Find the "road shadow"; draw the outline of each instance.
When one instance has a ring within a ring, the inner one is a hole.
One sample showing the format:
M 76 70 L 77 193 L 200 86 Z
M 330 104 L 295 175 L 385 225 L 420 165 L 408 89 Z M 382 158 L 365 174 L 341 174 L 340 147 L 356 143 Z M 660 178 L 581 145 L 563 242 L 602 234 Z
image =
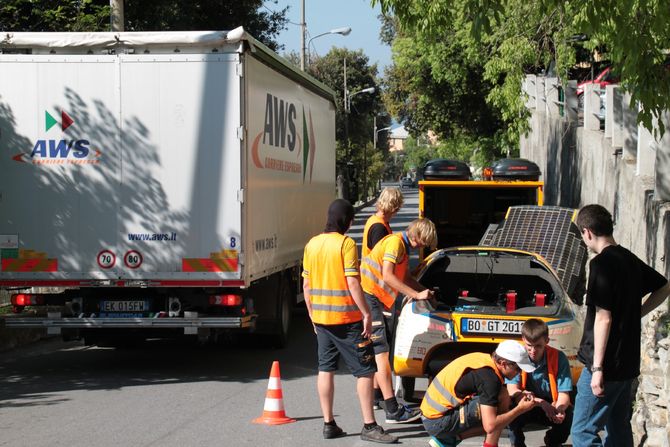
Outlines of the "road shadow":
M 190 340 L 151 340 L 128 349 L 85 347 L 82 342 L 63 342 L 57 339 L 50 339 L 3 354 L 0 364 L 0 407 L 20 407 L 59 404 L 63 400 L 53 397 L 60 392 L 76 390 L 118 390 L 122 388 L 137 386 L 158 385 L 169 383 L 190 383 L 214 381 L 236 382 L 243 386 L 256 381 L 268 379 L 272 363 L 275 359 L 280 362 L 281 376 L 284 381 L 304 377 L 317 375 L 317 355 L 316 340 L 304 308 L 294 311 L 288 349 L 274 349 L 264 347 L 262 339 L 246 337 L 239 342 L 222 346 L 214 345 L 200 345 Z M 347 368 L 341 368 L 338 374 L 348 374 Z

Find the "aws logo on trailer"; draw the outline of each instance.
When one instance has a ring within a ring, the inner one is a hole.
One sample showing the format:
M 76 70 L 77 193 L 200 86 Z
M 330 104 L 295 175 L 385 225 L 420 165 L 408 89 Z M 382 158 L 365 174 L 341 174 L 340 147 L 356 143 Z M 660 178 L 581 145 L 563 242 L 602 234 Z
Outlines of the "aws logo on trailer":
M 251 152 L 253 163 L 258 168 L 285 172 L 297 175 L 302 174 L 302 179 L 304 183 L 309 170 L 309 180 L 311 184 L 316 147 L 311 110 L 305 112 L 304 106 L 299 108 L 293 103 L 267 93 L 266 100 L 263 130 L 257 134 L 252 143 Z M 301 119 L 297 114 L 301 113 Z
M 47 165 L 82 164 L 98 164 L 100 160 L 101 152 L 91 147 L 90 141 L 86 139 L 68 138 L 64 133 L 76 123 L 65 111 L 61 110 L 60 117 L 60 123 L 49 111 L 45 111 L 45 133 L 47 133 L 57 125 L 60 127 L 62 134 L 60 139 L 51 138 L 37 139 L 30 154 L 22 152 L 12 157 L 15 161 L 34 164 Z M 56 134 L 52 130 L 50 134 Z

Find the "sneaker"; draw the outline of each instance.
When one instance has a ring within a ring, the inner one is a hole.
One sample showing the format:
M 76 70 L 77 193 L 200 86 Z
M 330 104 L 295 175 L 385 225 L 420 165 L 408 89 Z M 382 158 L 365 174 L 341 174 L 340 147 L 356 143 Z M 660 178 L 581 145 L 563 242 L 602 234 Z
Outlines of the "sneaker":
M 432 436 L 431 437 L 428 442 L 430 447 L 456 447 L 461 441 L 454 438 L 448 441 L 441 441 L 436 438 Z
M 374 400 L 373 405 L 373 409 L 375 410 L 379 410 L 384 408 L 383 405 L 383 400 Z
M 411 409 L 404 405 L 400 404 L 397 411 L 394 413 L 386 413 L 386 418 L 385 422 L 389 424 L 394 424 L 409 423 L 414 422 L 420 419 L 421 413 L 419 409 Z
M 339 426 L 335 425 L 330 425 L 324 424 L 323 431 L 323 435 L 324 439 L 332 439 L 340 437 L 346 435 L 346 431 L 345 433 Z
M 362 440 L 367 441 L 387 444 L 396 443 L 398 440 L 398 438 L 385 432 L 381 426 L 377 425 L 369 430 L 364 427 L 363 428 L 360 436 Z

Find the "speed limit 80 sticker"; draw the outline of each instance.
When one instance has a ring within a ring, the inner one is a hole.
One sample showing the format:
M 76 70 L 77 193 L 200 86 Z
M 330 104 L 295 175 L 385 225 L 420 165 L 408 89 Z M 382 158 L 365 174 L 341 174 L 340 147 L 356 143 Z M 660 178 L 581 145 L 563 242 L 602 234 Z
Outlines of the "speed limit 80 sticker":
M 100 267 L 104 269 L 108 269 L 113 267 L 116 262 L 116 257 L 112 251 L 108 250 L 102 250 L 97 256 L 97 262 Z
M 129 250 L 124 256 L 124 263 L 127 267 L 132 269 L 136 269 L 140 267 L 143 261 L 143 257 L 138 251 L 134 250 Z

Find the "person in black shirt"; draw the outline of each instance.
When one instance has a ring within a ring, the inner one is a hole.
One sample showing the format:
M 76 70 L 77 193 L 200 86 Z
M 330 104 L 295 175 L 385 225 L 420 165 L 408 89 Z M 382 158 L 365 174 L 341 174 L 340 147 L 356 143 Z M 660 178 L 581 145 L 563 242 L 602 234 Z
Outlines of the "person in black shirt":
M 666 278 L 647 265 L 628 250 L 617 244 L 612 235 L 613 227 L 611 214 L 600 205 L 587 205 L 580 210 L 576 222 L 586 246 L 596 254 L 590 263 L 586 302 L 587 310 L 578 358 L 584 365 L 577 387 L 577 393 L 571 434 L 574 446 L 599 446 L 603 444 L 598 433 L 604 428 L 606 432 L 606 445 L 633 446 L 633 440 L 630 422 L 632 409 L 631 394 L 632 382 L 640 373 L 641 318 L 663 303 L 670 293 L 670 285 Z M 649 297 L 643 303 L 641 298 L 650 293 Z

